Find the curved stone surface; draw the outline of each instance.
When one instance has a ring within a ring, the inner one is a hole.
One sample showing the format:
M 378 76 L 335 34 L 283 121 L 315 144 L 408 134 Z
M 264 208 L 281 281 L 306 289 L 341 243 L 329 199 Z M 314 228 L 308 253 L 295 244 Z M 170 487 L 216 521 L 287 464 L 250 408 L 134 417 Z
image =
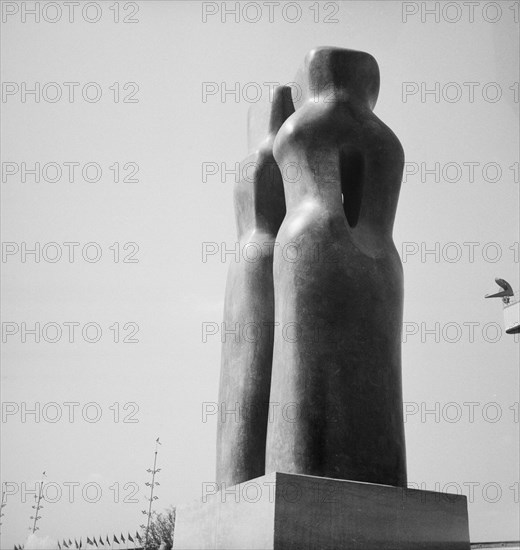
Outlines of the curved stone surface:
M 290 97 L 290 88 L 280 87 L 275 90 L 270 109 L 268 129 L 261 144 L 255 143 L 259 133 L 258 129 L 263 123 L 262 114 L 250 116 L 248 129 L 251 153 L 241 165 L 241 180 L 236 184 L 234 192 L 238 239 L 241 255 L 238 263 L 233 262 L 229 270 L 226 288 L 223 329 L 228 330 L 222 349 L 219 401 L 220 411 L 217 436 L 217 481 L 229 486 L 263 475 L 265 471 L 265 449 L 272 360 L 274 309 L 272 259 L 275 237 L 285 214 L 285 204 L 281 174 L 273 158 L 272 147 L 277 131 L 285 120 L 294 110 Z
M 274 155 L 283 175 L 287 213 L 278 233 L 274 257 L 275 315 L 276 326 L 273 357 L 271 398 L 274 414 L 268 425 L 266 456 L 266 473 L 278 471 L 401 486 L 406 485 L 406 469 L 401 380 L 401 340 L 403 289 L 402 265 L 392 239 L 392 230 L 401 182 L 404 156 L 400 142 L 391 130 L 372 113 L 379 89 L 379 71 L 375 59 L 366 53 L 334 48 L 320 48 L 310 52 L 298 77 L 304 90 L 304 97 L 297 111 L 284 122 L 274 143 Z

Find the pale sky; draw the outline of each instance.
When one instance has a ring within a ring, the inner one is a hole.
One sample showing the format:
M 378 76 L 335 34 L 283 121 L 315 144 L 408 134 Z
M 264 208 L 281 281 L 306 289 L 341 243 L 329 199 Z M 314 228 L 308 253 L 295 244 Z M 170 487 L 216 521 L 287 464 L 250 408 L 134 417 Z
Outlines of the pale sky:
M 483 299 L 484 294 L 495 291 L 494 277 L 505 278 L 518 290 L 518 188 L 518 3 L 507 1 L 455 8 L 442 9 L 440 3 L 383 1 L 303 3 L 266 6 L 260 1 L 237 16 L 222 14 L 222 3 L 152 1 L 120 3 L 118 14 L 110 1 L 79 5 L 72 13 L 40 1 L 40 22 L 21 8 L 34 9 L 34 2 L 3 2 L 1 73 L 4 88 L 2 108 L 2 239 L 7 256 L 2 264 L 2 326 L 7 333 L 2 354 L 2 399 L 6 413 L 2 420 L 1 481 L 11 483 L 2 529 L 2 549 L 24 542 L 32 513 L 30 491 L 45 469 L 51 487 L 39 525 L 42 537 L 65 538 L 134 531 L 144 520 L 146 469 L 152 467 L 155 438 L 160 435 L 157 509 L 200 498 L 203 483 L 214 479 L 216 416 L 202 420 L 203 403 L 216 402 L 220 364 L 220 334 L 202 338 L 203 323 L 221 323 L 226 272 L 233 255 L 202 257 L 203 242 L 232 249 L 236 240 L 232 198 L 234 173 L 228 173 L 246 154 L 247 111 L 258 89 L 265 98 L 270 82 L 290 83 L 307 52 L 316 46 L 329 45 L 367 51 L 379 61 L 382 85 L 375 112 L 401 139 L 408 164 L 397 213 L 394 240 L 405 261 L 405 341 L 403 345 L 403 375 L 409 481 L 425 489 L 468 494 L 471 540 L 475 541 L 518 539 L 519 340 L 504 333 L 501 301 Z M 39 344 L 21 330 L 37 323 L 49 324 Z M 21 252 L 41 243 L 41 262 Z M 39 419 L 22 413 L 40 403 Z M 120 176 L 139 180 L 114 183 L 118 161 Z M 40 183 L 28 171 L 40 162 Z M 203 178 L 204 165 L 219 172 Z M 69 163 L 79 163 L 69 183 Z M 71 483 L 76 487 L 72 503 L 68 500 Z M 35 95 L 23 93 L 40 83 Z M 67 331 L 75 325 L 73 343 Z M 63 258 L 52 263 L 58 249 Z

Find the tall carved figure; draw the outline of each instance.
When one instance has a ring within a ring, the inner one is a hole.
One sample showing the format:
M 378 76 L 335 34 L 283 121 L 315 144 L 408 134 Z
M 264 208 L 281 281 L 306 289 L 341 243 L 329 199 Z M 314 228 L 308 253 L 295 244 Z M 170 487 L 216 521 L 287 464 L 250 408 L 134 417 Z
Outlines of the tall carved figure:
M 276 133 L 286 118 L 294 112 L 289 87 L 275 88 L 270 110 L 268 127 L 258 144 L 263 120 L 250 118 L 249 137 L 251 154 L 241 164 L 241 178 L 234 188 L 235 207 L 238 238 L 241 253 L 239 262 L 231 264 L 227 280 L 224 311 L 224 327 L 227 333 L 222 348 L 219 402 L 221 406 L 217 434 L 217 481 L 230 486 L 265 474 L 265 450 L 268 416 L 273 344 L 274 300 L 272 261 L 275 238 L 285 214 L 285 204 L 282 177 L 273 157 L 272 148 Z
M 278 233 L 274 258 L 275 318 L 276 324 L 272 372 L 271 399 L 274 415 L 268 426 L 265 472 L 279 471 L 402 486 L 406 485 L 406 469 L 401 380 L 401 340 L 403 289 L 402 265 L 392 239 L 392 232 L 404 161 L 403 149 L 397 137 L 373 112 L 379 89 L 379 71 L 375 59 L 367 53 L 335 48 L 319 48 L 309 53 L 298 78 L 305 93 L 297 111 L 284 122 L 274 143 L 274 155 L 283 175 L 287 214 Z

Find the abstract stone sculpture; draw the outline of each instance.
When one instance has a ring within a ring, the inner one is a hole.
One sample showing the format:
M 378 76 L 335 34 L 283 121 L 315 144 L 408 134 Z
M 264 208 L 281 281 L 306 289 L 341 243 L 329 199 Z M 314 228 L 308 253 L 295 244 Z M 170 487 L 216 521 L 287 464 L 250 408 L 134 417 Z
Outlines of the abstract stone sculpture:
M 241 255 L 238 263 L 232 263 L 229 270 L 225 297 L 224 326 L 229 332 L 223 343 L 219 400 L 223 411 L 230 408 L 236 414 L 220 414 L 217 437 L 217 480 L 229 486 L 263 475 L 265 471 L 265 450 L 272 362 L 274 310 L 274 294 L 272 274 L 272 257 L 276 235 L 285 214 L 285 202 L 281 174 L 273 158 L 272 147 L 277 131 L 288 116 L 294 111 L 289 87 L 278 87 L 274 92 L 267 131 L 261 142 L 256 141 L 261 133 L 262 120 L 250 119 L 249 146 L 251 153 L 241 164 L 241 178 L 234 190 L 237 230 Z M 238 327 L 239 334 L 236 338 L 231 332 Z
M 318 48 L 309 53 L 297 78 L 302 94 L 295 113 L 288 88 L 277 88 L 272 104 L 267 139 L 243 163 L 255 162 L 254 176 L 241 180 L 234 189 L 240 251 L 253 244 L 264 253 L 254 262 L 242 260 L 230 268 L 226 290 L 224 325 L 241 329 L 240 337 L 228 336 L 223 344 L 219 402 L 223 409 L 237 410 L 235 419 L 222 414 L 217 430 L 217 481 L 232 485 L 275 471 L 402 486 L 407 484 L 401 382 L 401 339 L 403 288 L 402 266 L 391 236 L 405 158 L 398 138 L 372 112 L 379 90 L 379 71 L 375 59 L 366 53 L 336 48 Z M 247 326 L 257 331 L 251 342 L 243 336 Z M 258 135 L 257 123 L 249 126 L 250 137 Z M 274 343 L 269 328 L 274 325 Z
M 217 468 L 218 482 L 200 501 L 177 508 L 174 548 L 181 550 L 310 550 L 321 549 L 470 550 L 466 496 L 407 489 L 401 381 L 401 337 L 403 290 L 402 266 L 391 236 L 404 162 L 402 147 L 394 134 L 372 112 L 380 88 L 377 62 L 366 53 L 334 48 L 318 48 L 308 55 L 296 81 L 303 93 L 295 101 L 295 113 L 288 89 L 278 89 L 271 107 L 269 130 L 255 108 L 250 115 L 249 137 L 255 151 L 241 167 L 252 161 L 257 166 L 250 184 L 247 177 L 236 186 L 235 202 L 241 251 L 249 244 L 265 252 L 256 262 L 243 261 L 230 267 L 225 300 L 225 321 L 227 330 L 239 329 L 239 338 L 227 338 L 223 345 L 220 396 L 222 415 L 218 428 Z M 271 330 L 262 330 L 249 340 L 245 335 L 248 324 L 256 328 L 274 326 L 274 344 Z
M 403 298 L 402 264 L 392 239 L 392 230 L 401 182 L 404 159 L 403 149 L 395 134 L 372 113 L 379 90 L 379 70 L 375 59 L 367 53 L 335 48 L 320 48 L 310 52 L 298 77 L 304 96 L 299 109 L 281 126 L 274 144 L 274 155 L 283 175 L 287 214 L 278 232 L 274 258 L 275 318 L 276 322 L 270 399 L 281 411 L 292 405 L 290 414 L 275 414 L 268 426 L 265 471 L 312 475 L 400 486 L 407 482 L 401 382 L 401 337 Z M 298 167 L 297 177 L 289 171 L 289 166 Z

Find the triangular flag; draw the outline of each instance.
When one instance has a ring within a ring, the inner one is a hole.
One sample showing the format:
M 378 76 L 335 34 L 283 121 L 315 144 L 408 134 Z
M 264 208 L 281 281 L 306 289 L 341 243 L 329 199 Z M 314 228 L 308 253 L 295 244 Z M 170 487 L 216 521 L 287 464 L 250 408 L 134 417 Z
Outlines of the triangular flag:
M 100 535 L 99 540 L 101 545 L 104 546 L 104 543 L 102 538 Z
M 119 543 L 119 542 L 116 536 L 115 537 L 115 533 L 113 537 L 114 543 L 115 541 L 118 545 Z
M 129 532 L 127 537 L 130 542 L 134 543 L 134 539 L 132 537 L 130 533 Z
M 107 534 L 106 538 L 107 544 L 110 545 L 111 544 L 109 538 Z
M 59 550 L 62 550 L 61 545 L 59 541 L 57 541 L 58 547 Z
M 92 544 L 96 546 L 96 548 L 98 548 L 98 544 L 95 537 L 93 537 Z
M 67 548 L 68 550 L 69 546 L 65 540 L 64 538 L 63 540 L 63 544 L 64 548 Z
M 74 539 L 75 547 L 77 550 L 79 547 L 78 543 L 76 539 Z
M 138 531 L 136 531 L 136 537 L 139 542 L 142 542 L 142 539 Z

